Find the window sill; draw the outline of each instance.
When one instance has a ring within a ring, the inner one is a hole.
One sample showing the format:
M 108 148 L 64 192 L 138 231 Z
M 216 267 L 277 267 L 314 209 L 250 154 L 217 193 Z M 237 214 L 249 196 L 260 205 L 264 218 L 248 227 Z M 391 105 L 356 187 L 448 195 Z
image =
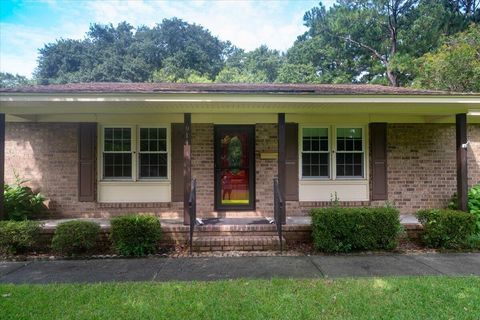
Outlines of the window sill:
M 346 179 L 338 179 L 334 180 L 330 179 L 308 179 L 302 178 L 299 182 L 304 185 L 317 185 L 326 184 L 335 185 L 356 184 L 361 184 L 359 185 L 367 184 L 369 183 L 368 179 L 363 178 L 353 179 L 352 178 Z
M 104 185 L 170 185 L 171 181 L 168 179 L 158 179 L 152 180 L 154 179 L 150 180 L 139 180 L 135 181 L 131 180 L 102 180 L 98 181 L 99 184 Z

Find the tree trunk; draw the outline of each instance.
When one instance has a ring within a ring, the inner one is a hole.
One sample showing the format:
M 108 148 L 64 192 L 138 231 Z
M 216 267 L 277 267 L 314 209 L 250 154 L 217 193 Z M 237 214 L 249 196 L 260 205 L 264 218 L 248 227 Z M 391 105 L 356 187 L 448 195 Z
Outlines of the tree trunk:
M 399 85 L 398 81 L 397 76 L 390 68 L 387 64 L 387 66 L 386 72 L 390 83 L 390 86 L 398 87 Z

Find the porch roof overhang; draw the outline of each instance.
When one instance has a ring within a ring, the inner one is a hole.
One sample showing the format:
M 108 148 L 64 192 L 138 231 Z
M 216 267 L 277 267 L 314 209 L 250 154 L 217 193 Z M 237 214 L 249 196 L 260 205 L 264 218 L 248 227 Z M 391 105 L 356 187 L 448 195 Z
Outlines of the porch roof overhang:
M 204 86 L 187 86 L 191 91 L 186 90 L 184 85 L 178 86 L 179 91 L 171 90 L 178 87 L 168 84 L 167 89 L 154 91 L 126 90 L 122 92 L 102 92 L 93 90 L 88 85 L 89 91 L 80 90 L 82 86 L 68 86 L 68 89 L 45 90 L 50 86 L 33 87 L 29 90 L 0 90 L 0 113 L 7 114 L 7 121 L 17 116 L 27 120 L 41 115 L 80 115 L 105 114 L 109 115 L 174 114 L 190 113 L 195 114 L 233 113 L 242 114 L 273 114 L 277 113 L 296 114 L 357 115 L 394 115 L 436 117 L 450 118 L 447 122 L 453 122 L 453 115 L 460 113 L 469 113 L 475 123 L 479 117 L 475 117 L 480 111 L 480 94 L 467 94 L 375 86 L 333 85 L 305 85 L 301 86 L 281 85 L 262 86 L 259 90 L 256 86 L 239 86 L 211 85 L 207 91 Z

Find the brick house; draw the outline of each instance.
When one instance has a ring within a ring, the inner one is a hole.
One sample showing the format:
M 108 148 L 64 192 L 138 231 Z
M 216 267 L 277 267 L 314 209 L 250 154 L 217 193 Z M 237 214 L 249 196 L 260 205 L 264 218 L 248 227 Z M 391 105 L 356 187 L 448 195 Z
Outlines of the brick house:
M 451 94 L 451 93 L 367 85 L 188 84 L 91 83 L 41 86 L 0 90 L 0 178 L 7 183 L 13 182 L 15 173 L 28 180 L 31 186 L 48 197 L 50 215 L 54 217 L 105 217 L 135 212 L 188 220 L 188 202 L 192 178 L 196 178 L 197 214 L 202 217 L 233 216 L 271 216 L 273 208 L 273 179 L 278 176 L 279 191 L 285 200 L 287 217 L 307 215 L 309 208 L 328 205 L 334 195 L 345 206 L 377 206 L 389 201 L 397 206 L 404 215 L 426 207 L 444 207 L 454 192 L 458 191 L 464 206 L 467 187 L 480 182 L 480 94 Z

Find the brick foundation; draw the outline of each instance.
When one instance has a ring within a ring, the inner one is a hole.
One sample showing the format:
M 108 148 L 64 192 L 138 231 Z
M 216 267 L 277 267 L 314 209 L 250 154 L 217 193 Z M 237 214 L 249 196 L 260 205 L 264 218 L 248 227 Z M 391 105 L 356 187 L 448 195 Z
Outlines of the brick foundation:
M 121 214 L 143 212 L 169 217 L 182 216 L 182 203 L 108 203 L 77 202 L 77 178 L 78 168 L 77 143 L 78 125 L 70 123 L 6 123 L 6 150 L 5 177 L 7 183 L 12 183 L 15 178 L 14 173 L 29 180 L 28 184 L 46 195 L 50 200 L 50 215 L 57 217 L 107 217 Z M 455 126 L 451 124 L 388 124 L 388 149 L 389 201 L 399 207 L 402 213 L 412 213 L 420 208 L 431 207 L 444 207 L 456 189 L 455 138 Z M 199 216 L 214 210 L 213 169 L 213 124 L 192 124 L 192 175 L 197 178 L 197 192 Z M 277 124 L 256 124 L 256 207 L 258 215 L 272 215 L 272 181 L 277 172 L 277 160 L 260 159 L 260 153 L 275 151 L 277 147 Z M 480 124 L 469 125 L 468 132 L 470 143 L 468 155 L 469 166 L 468 173 L 470 186 L 480 182 Z M 305 215 L 311 207 L 325 206 L 329 202 L 287 202 L 287 215 Z M 383 202 L 373 202 L 345 202 L 340 205 L 351 206 L 383 205 Z

